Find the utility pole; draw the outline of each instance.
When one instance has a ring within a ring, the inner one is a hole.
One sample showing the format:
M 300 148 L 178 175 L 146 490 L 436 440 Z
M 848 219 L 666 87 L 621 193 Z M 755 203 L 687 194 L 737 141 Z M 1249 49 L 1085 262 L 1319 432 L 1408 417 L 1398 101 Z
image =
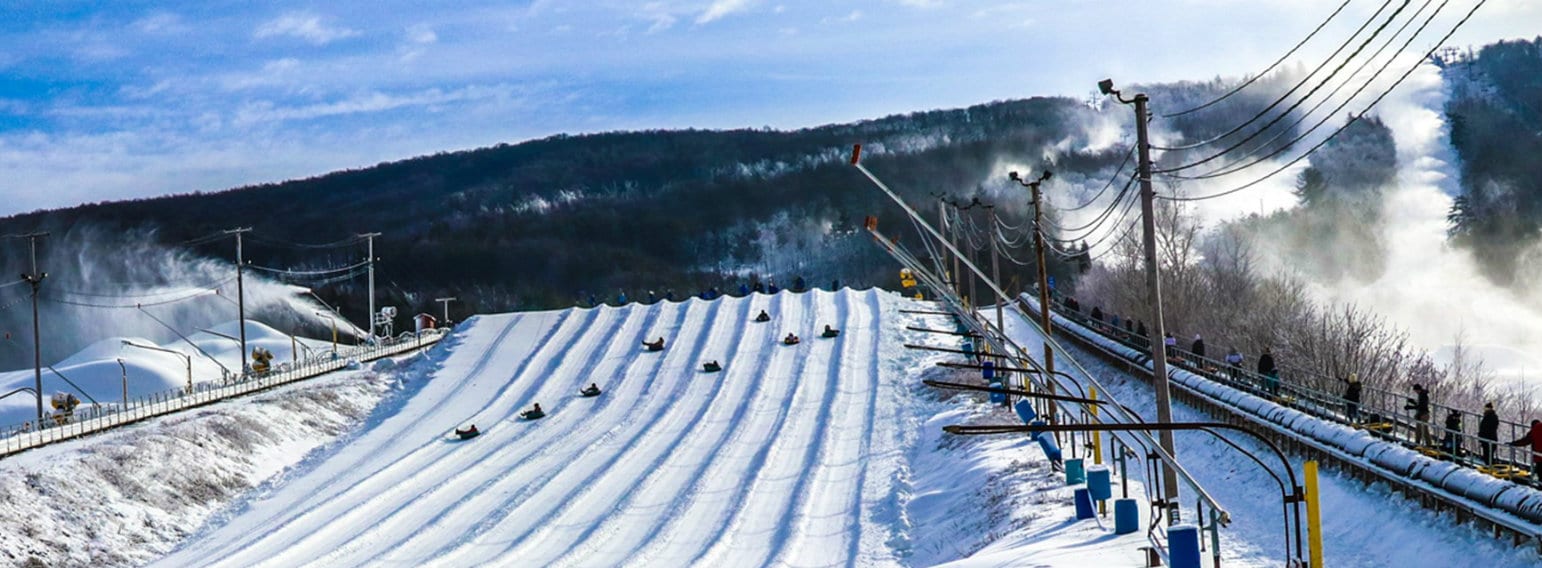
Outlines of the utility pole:
M 1106 95 L 1113 94 L 1121 103 L 1134 105 L 1138 156 L 1138 175 L 1141 187 L 1140 193 L 1143 217 L 1142 233 L 1146 270 L 1148 300 L 1151 320 L 1149 343 L 1151 350 L 1153 381 L 1157 406 L 1157 423 L 1167 424 L 1172 422 L 1169 380 L 1163 340 L 1166 336 L 1162 310 L 1159 271 L 1156 256 L 1154 207 L 1154 191 L 1151 181 L 1151 163 L 1148 133 L 1148 97 L 1144 94 L 1138 94 L 1126 101 L 1114 87 L 1111 78 L 1099 82 L 1100 91 Z M 1163 479 L 1168 511 L 1169 526 L 1180 521 L 1180 510 L 1176 501 L 1178 494 L 1178 483 L 1176 472 L 1171 468 L 1165 468 Z M 1160 434 L 1159 443 L 1168 454 L 1177 457 L 1172 432 L 1164 430 Z
M 22 280 L 30 284 L 33 321 L 33 329 L 35 369 L 35 385 L 37 420 L 37 428 L 41 429 L 44 425 L 43 388 L 41 381 L 41 341 L 38 302 L 40 286 L 47 273 L 39 272 L 37 260 L 37 239 L 48 236 L 49 232 L 36 232 L 17 236 L 17 238 L 25 238 L 29 240 L 31 267 L 31 273 L 21 275 Z
M 378 232 L 372 232 L 358 235 L 359 237 L 368 239 L 368 255 L 367 259 L 368 265 L 368 276 L 369 338 L 373 345 L 376 335 L 375 292 L 375 284 L 373 244 L 374 238 L 382 234 Z
M 436 298 L 435 301 L 440 302 L 443 306 L 443 318 L 444 325 L 448 326 L 450 321 L 448 315 L 448 303 L 458 299 L 454 297 L 446 297 L 444 298 Z
M 252 231 L 251 227 L 239 227 L 224 231 L 225 234 L 234 234 L 236 241 L 236 259 L 238 294 L 238 316 L 239 338 L 241 350 L 241 373 L 244 378 L 248 370 L 248 352 L 247 347 L 244 311 L 244 285 L 243 280 L 244 266 L 242 233 Z
M 1032 228 L 1035 242 L 1040 311 L 1040 324 L 1047 338 L 1052 336 L 1052 321 L 1050 313 L 1050 299 L 1042 219 L 1043 202 L 1041 188 L 1041 184 L 1052 176 L 1052 172 L 1046 170 L 1034 181 L 1023 180 L 1016 171 L 1009 172 L 1009 178 L 1030 189 L 1031 193 L 1031 203 L 1034 213 Z M 1043 361 L 1047 373 L 1054 373 L 1054 355 L 1049 342 L 1045 342 Z M 1048 422 L 1052 424 L 1057 423 L 1053 412 L 1048 412 Z M 1054 382 L 1048 382 L 1048 394 L 1054 394 Z M 1046 404 L 1044 409 L 1052 411 L 1055 406 Z
M 999 266 L 999 254 L 997 234 L 997 216 L 994 205 L 987 206 L 989 214 L 991 252 L 992 282 L 1000 283 Z M 996 320 L 998 332 L 1005 336 L 1004 319 L 1004 299 L 1001 294 L 996 293 Z
M 939 226 L 945 233 L 949 226 L 946 215 L 946 203 L 939 198 L 938 203 Z M 939 252 L 941 256 L 939 264 L 946 273 L 949 260 L 949 254 L 946 247 L 939 247 Z M 953 274 L 956 273 L 956 265 L 953 272 L 945 274 L 945 280 L 948 285 L 952 287 L 955 294 L 957 294 L 957 286 L 953 279 Z

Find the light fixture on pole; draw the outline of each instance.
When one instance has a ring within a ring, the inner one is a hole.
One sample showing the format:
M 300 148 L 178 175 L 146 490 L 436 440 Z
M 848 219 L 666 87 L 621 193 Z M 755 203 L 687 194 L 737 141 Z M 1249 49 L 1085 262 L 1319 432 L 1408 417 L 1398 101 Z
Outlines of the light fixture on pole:
M 1154 218 L 1154 192 L 1151 182 L 1152 169 L 1148 129 L 1149 114 L 1147 108 L 1149 98 L 1144 94 L 1137 94 L 1131 99 L 1124 99 L 1110 78 L 1098 82 L 1099 91 L 1105 95 L 1111 95 L 1122 104 L 1133 104 L 1136 121 L 1138 164 L 1138 177 L 1141 187 L 1140 195 L 1142 210 L 1142 237 L 1145 260 L 1151 336 L 1147 339 L 1151 351 L 1153 382 L 1156 398 L 1158 423 L 1166 424 L 1172 422 L 1169 380 L 1163 340 L 1165 332 L 1161 300 L 1159 269 L 1156 259 L 1156 247 Z M 1164 482 L 1167 495 L 1177 495 L 1178 486 L 1176 473 L 1169 468 L 1164 471 Z M 1158 438 L 1163 450 L 1176 457 L 1172 432 L 1164 429 Z M 1174 502 L 1168 509 L 1170 525 L 1179 522 L 1179 509 Z
M 192 356 L 182 352 L 163 348 L 155 346 L 143 345 L 125 339 L 120 341 L 123 346 L 135 347 L 142 349 L 162 352 L 184 357 L 186 361 L 187 371 L 187 391 L 192 393 L 193 387 L 192 371 L 191 366 Z

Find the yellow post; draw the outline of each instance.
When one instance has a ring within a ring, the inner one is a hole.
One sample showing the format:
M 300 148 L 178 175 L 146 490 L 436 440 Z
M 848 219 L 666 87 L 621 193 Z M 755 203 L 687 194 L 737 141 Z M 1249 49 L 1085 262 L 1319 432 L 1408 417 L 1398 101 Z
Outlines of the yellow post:
M 1099 431 L 1092 431 L 1092 445 L 1094 465 L 1102 465 L 1103 459 L 1101 449 L 1101 436 Z M 1095 404 L 1089 406 L 1089 410 L 1091 417 L 1091 423 L 1097 424 L 1098 406 Z M 1095 387 L 1089 387 L 1088 391 L 1089 393 L 1088 398 L 1092 400 L 1097 400 L 1097 393 Z M 1099 506 L 1100 514 L 1106 515 L 1106 501 L 1099 501 Z
M 1305 463 L 1305 476 L 1308 531 L 1309 559 L 1311 568 L 1320 568 L 1324 567 L 1323 560 L 1322 538 L 1320 519 L 1320 507 L 1317 477 L 1317 462 L 1310 460 Z
M 1092 431 L 1092 444 L 1094 455 L 1094 464 L 1099 465 L 1103 463 L 1103 458 L 1101 450 L 1101 436 L 1099 431 Z M 1098 405 L 1090 405 L 1090 412 L 1092 419 L 1092 423 L 1096 424 L 1100 422 L 1097 420 L 1098 412 Z M 1093 400 L 1097 400 L 1097 393 L 1095 387 L 1089 387 L 1089 398 Z

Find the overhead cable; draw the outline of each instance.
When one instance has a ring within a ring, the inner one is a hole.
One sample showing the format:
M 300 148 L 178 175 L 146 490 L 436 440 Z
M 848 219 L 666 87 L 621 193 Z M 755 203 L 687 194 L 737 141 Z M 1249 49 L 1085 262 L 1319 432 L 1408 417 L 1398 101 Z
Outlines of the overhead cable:
M 1383 4 L 1352 34 L 1341 43 L 1337 49 L 1297 82 L 1294 86 L 1251 117 L 1224 133 L 1205 140 L 1183 145 L 1169 147 L 1152 144 L 1151 148 L 1159 150 L 1170 151 L 1194 149 L 1217 142 L 1236 134 L 1265 116 L 1288 99 L 1320 72 L 1341 53 L 1391 4 L 1392 0 L 1384 0 Z M 1398 11 L 1407 5 L 1410 0 L 1404 0 Z M 1353 59 L 1353 53 L 1344 62 Z M 1397 12 L 1386 21 L 1390 22 Z M 1266 124 L 1260 131 L 1269 128 Z M 1383 23 L 1381 27 L 1385 27 L 1388 23 Z M 1374 33 L 1367 41 L 1374 38 Z M 1311 95 L 1309 93 L 1303 100 Z
M 1345 0 L 1337 8 L 1310 33 L 1287 52 L 1264 69 L 1227 92 L 1207 102 L 1185 110 L 1162 115 L 1161 118 L 1174 118 L 1202 110 L 1218 103 L 1241 91 L 1269 73 L 1302 47 L 1309 41 L 1339 14 L 1344 10 L 1352 0 Z
M 1301 155 L 1256 180 L 1235 188 L 1210 195 L 1191 197 L 1163 196 L 1157 194 L 1156 199 L 1181 202 L 1190 201 L 1199 201 L 1223 197 L 1252 187 L 1289 168 L 1312 154 L 1356 122 L 1404 81 L 1437 50 L 1489 0 L 1479 0 L 1435 45 L 1411 66 L 1389 87 L 1357 114 L 1351 116 L 1350 120 Z

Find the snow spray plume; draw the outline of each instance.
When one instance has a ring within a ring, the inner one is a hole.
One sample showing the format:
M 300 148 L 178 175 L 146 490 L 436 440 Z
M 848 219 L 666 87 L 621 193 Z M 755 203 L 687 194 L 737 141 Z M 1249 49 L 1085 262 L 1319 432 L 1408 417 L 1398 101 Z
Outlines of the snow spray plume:
M 91 226 L 76 226 L 39 240 L 38 269 L 48 275 L 42 284 L 39 303 L 43 364 L 55 363 L 94 341 L 117 336 L 152 338 L 164 344 L 177 339 L 167 325 L 184 335 L 237 319 L 235 268 L 232 261 L 207 258 L 154 242 L 154 230 L 110 231 Z M 247 319 L 257 319 L 281 329 L 293 329 L 304 324 L 316 329 L 331 326 L 329 319 L 314 313 L 328 309 L 303 295 L 305 289 L 270 281 L 248 271 L 243 279 Z M 27 285 L 12 285 L 0 289 L 0 370 L 32 366 L 32 322 Z M 4 248 L 1 264 L 9 275 L 30 271 L 29 251 L 13 242 Z M 361 335 L 350 323 L 339 332 Z
M 1414 346 L 1434 352 L 1436 359 L 1449 366 L 1454 356 L 1482 358 L 1502 379 L 1517 379 L 1542 369 L 1542 363 L 1522 353 L 1542 351 L 1542 310 L 1538 298 L 1522 296 L 1485 278 L 1478 262 L 1468 250 L 1451 246 L 1447 238 L 1447 215 L 1459 190 L 1457 159 L 1451 147 L 1443 113 L 1448 91 L 1438 68 L 1425 62 L 1374 111 L 1395 142 L 1396 164 L 1394 178 L 1358 210 L 1328 218 L 1333 223 L 1351 226 L 1327 230 L 1321 224 L 1269 227 L 1252 238 L 1261 274 L 1291 273 L 1308 282 L 1307 290 L 1318 302 L 1351 304 L 1383 316 L 1393 325 L 1406 329 Z M 1283 180 L 1272 187 L 1241 192 L 1228 199 L 1200 202 L 1209 220 L 1236 218 L 1252 210 L 1271 210 L 1270 203 L 1294 207 L 1296 198 L 1289 182 L 1307 181 L 1300 169 L 1275 177 Z M 1188 184 L 1190 195 L 1206 195 L 1206 188 Z M 1334 268 L 1303 273 L 1301 267 Z M 1462 333 L 1461 350 L 1451 343 Z

